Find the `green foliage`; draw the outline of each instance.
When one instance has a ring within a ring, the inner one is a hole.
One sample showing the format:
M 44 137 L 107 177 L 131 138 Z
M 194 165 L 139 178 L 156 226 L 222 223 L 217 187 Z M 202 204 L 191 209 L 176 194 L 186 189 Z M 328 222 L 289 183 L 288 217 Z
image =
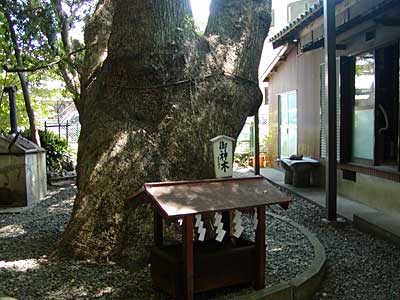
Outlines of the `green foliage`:
M 249 142 L 250 147 L 249 151 L 249 155 L 254 156 L 254 123 L 253 120 L 250 124 L 250 144 Z
M 356 62 L 355 72 L 357 76 L 374 74 L 375 61 L 374 56 L 373 54 L 369 53 L 365 53 L 365 54 L 358 56 Z
M 0 109 L 0 131 L 6 133 L 10 131 L 9 105 L 8 94 L 4 93 L 2 99 Z M 16 104 L 17 120 L 18 126 L 25 128 L 29 128 L 29 122 L 28 117 L 26 113 L 24 101 L 21 91 L 17 91 L 16 96 Z M 11 80 L 7 80 L 5 86 L 10 85 L 14 82 Z M 0 85 L 0 89 L 3 90 L 3 85 L 4 81 L 2 81 Z
M 267 155 L 268 151 L 268 146 L 269 136 L 264 136 L 261 142 L 260 147 L 260 153 L 266 153 Z
M 57 173 L 61 172 L 65 170 L 70 170 L 70 166 L 71 162 L 70 155 L 71 151 L 68 147 L 68 142 L 64 139 L 59 137 L 55 133 L 39 130 L 39 134 L 42 148 L 46 149 L 46 159 L 47 167 L 48 171 L 53 172 L 57 172 Z
M 79 75 L 83 65 L 84 51 L 78 51 L 73 55 L 69 55 L 70 53 L 83 48 L 83 43 L 71 37 L 71 30 L 77 27 L 83 27 L 83 23 L 93 11 L 96 1 L 92 0 L 35 0 L 23 1 L 1 0 L 0 5 L 0 55 L 0 61 L 11 69 L 16 67 L 30 69 L 49 65 L 63 58 L 59 64 L 54 64 L 50 67 L 34 72 L 35 77 L 42 76 L 49 78 L 62 79 L 66 82 L 65 89 L 77 99 L 79 93 Z M 13 40 L 7 16 L 11 19 L 12 27 L 15 32 L 16 45 Z M 15 49 L 20 49 L 20 61 L 17 61 Z M 34 73 L 29 73 L 30 78 Z
M 200 37 L 202 34 L 202 33 L 196 24 L 194 18 L 190 16 L 186 16 L 184 22 L 183 28 L 178 27 L 177 30 L 181 32 L 182 34 L 182 38 L 186 40 L 191 40 L 194 38 Z
M 35 66 L 39 62 L 43 64 L 51 62 L 54 57 L 53 50 L 55 45 L 56 29 L 53 24 L 55 24 L 55 14 L 51 12 L 51 8 L 49 4 L 44 1 L 30 1 L 24 2 L 4 0 L 6 8 L 3 8 L 0 14 L 0 31 L 4 32 L 4 38 L 5 46 L 3 50 L 7 53 L 6 60 L 7 65 L 13 66 L 17 66 L 18 64 L 13 53 L 15 45 L 13 45 L 12 37 L 9 29 L 9 25 L 6 20 L 5 13 L 9 13 L 14 26 L 13 26 L 16 36 L 18 46 L 21 51 L 21 59 L 24 67 L 29 68 Z
M 31 90 L 34 92 L 31 96 L 31 103 L 34 110 L 37 121 L 43 120 L 48 117 L 52 110 L 51 106 L 40 101 L 42 99 L 49 99 L 61 94 L 61 90 L 50 90 L 45 88 L 41 88 L 40 81 L 43 75 L 36 73 L 28 77 L 31 82 Z M 19 80 L 16 74 L 12 73 L 8 73 L 5 81 L 5 73 L 4 71 L 0 79 L 0 97 L 4 86 L 17 85 L 16 100 L 17 123 L 19 128 L 23 130 L 29 128 L 29 122 L 25 107 L 25 104 L 21 88 L 19 86 Z M 0 132 L 9 132 L 10 128 L 9 113 L 9 103 L 8 94 L 4 93 L 0 101 Z M 0 60 L 2 58 L 0 53 Z
M 234 162 L 240 166 L 243 167 L 247 167 L 249 164 L 249 160 L 250 156 L 249 153 L 242 153 L 240 154 L 235 154 L 234 157 Z
M 22 67 L 27 68 L 45 64 L 53 60 L 55 57 L 54 47 L 56 42 L 51 39 L 56 38 L 55 15 L 51 9 L 50 4 L 45 1 L 38 1 L 32 0 L 27 2 L 13 1 L 5 0 L 6 8 L 0 6 L 0 53 L 0 61 L 8 66 L 14 67 L 18 65 L 15 55 L 15 46 L 12 41 L 8 23 L 5 16 L 6 10 L 10 15 L 13 23 L 17 41 L 21 53 Z M 45 69 L 35 72 L 26 74 L 26 78 L 28 83 L 31 94 L 31 104 L 35 114 L 36 121 L 39 123 L 48 116 L 51 111 L 51 107 L 39 101 L 43 99 L 48 100 L 57 94 L 61 96 L 62 90 L 50 90 L 43 87 L 43 82 L 57 78 L 61 78 L 57 75 L 55 67 L 52 69 Z M 24 100 L 17 73 L 8 73 L 0 71 L 0 94 L 5 86 L 17 85 L 18 90 L 16 94 L 17 118 L 18 127 L 21 131 L 29 128 L 29 120 L 26 112 Z M 10 129 L 9 118 L 9 103 L 7 94 L 3 94 L 0 100 L 0 132 L 8 133 Z

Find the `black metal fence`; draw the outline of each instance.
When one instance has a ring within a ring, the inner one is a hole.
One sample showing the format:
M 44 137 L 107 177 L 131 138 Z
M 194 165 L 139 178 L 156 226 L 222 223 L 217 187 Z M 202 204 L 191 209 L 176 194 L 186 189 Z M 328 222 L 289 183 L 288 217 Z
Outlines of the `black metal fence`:
M 50 132 L 52 132 L 56 134 L 61 138 L 65 138 L 67 141 L 69 145 L 78 143 L 79 136 L 81 127 L 79 123 L 68 123 L 68 121 L 65 123 L 51 123 L 45 122 L 44 126 L 44 130 Z

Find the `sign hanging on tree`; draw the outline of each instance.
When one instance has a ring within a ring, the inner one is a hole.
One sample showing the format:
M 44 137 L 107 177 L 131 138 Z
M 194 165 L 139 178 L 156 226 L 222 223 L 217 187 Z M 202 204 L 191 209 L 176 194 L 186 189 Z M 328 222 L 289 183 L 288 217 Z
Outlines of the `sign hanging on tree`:
M 210 140 L 213 146 L 214 164 L 216 178 L 232 177 L 233 171 L 233 143 L 235 139 L 224 135 L 220 135 Z

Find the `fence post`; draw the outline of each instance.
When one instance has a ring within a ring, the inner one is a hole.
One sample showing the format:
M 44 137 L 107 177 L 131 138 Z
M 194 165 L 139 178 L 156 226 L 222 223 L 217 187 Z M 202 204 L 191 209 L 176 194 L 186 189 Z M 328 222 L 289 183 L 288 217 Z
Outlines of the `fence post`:
M 69 142 L 69 129 L 68 131 L 69 124 L 67 119 L 66 124 L 66 138 L 67 144 L 69 144 L 68 140 Z
M 46 120 L 44 126 L 45 124 L 45 133 L 47 133 L 47 123 Z

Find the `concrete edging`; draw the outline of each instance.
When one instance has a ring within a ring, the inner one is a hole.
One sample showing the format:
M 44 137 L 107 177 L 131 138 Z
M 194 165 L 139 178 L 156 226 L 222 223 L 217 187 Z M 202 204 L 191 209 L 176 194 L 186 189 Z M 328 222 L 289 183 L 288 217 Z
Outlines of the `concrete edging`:
M 17 299 L 7 296 L 3 294 L 2 293 L 0 290 L 0 300 L 17 300 Z
M 373 223 L 377 220 L 376 216 L 375 219 L 371 217 L 369 218 L 364 214 L 353 214 L 353 226 L 359 230 L 366 233 L 370 234 L 381 239 L 383 239 L 395 245 L 400 247 L 400 236 L 392 231 L 395 228 L 393 224 L 391 224 L 392 230 L 388 229 L 385 225 Z M 396 229 L 399 231 L 396 231 L 400 233 L 400 229 Z M 389 225 L 390 218 L 388 223 Z
M 316 237 L 308 230 L 305 227 L 286 218 L 270 212 L 266 214 L 288 223 L 297 229 L 303 234 L 304 234 L 311 244 L 312 244 L 314 252 L 314 258 L 311 264 L 306 271 L 298 275 L 293 279 L 289 281 L 280 283 L 276 285 L 242 296 L 234 298 L 234 300 L 309 300 L 315 293 L 320 285 L 326 270 L 326 256 L 324 247 Z

